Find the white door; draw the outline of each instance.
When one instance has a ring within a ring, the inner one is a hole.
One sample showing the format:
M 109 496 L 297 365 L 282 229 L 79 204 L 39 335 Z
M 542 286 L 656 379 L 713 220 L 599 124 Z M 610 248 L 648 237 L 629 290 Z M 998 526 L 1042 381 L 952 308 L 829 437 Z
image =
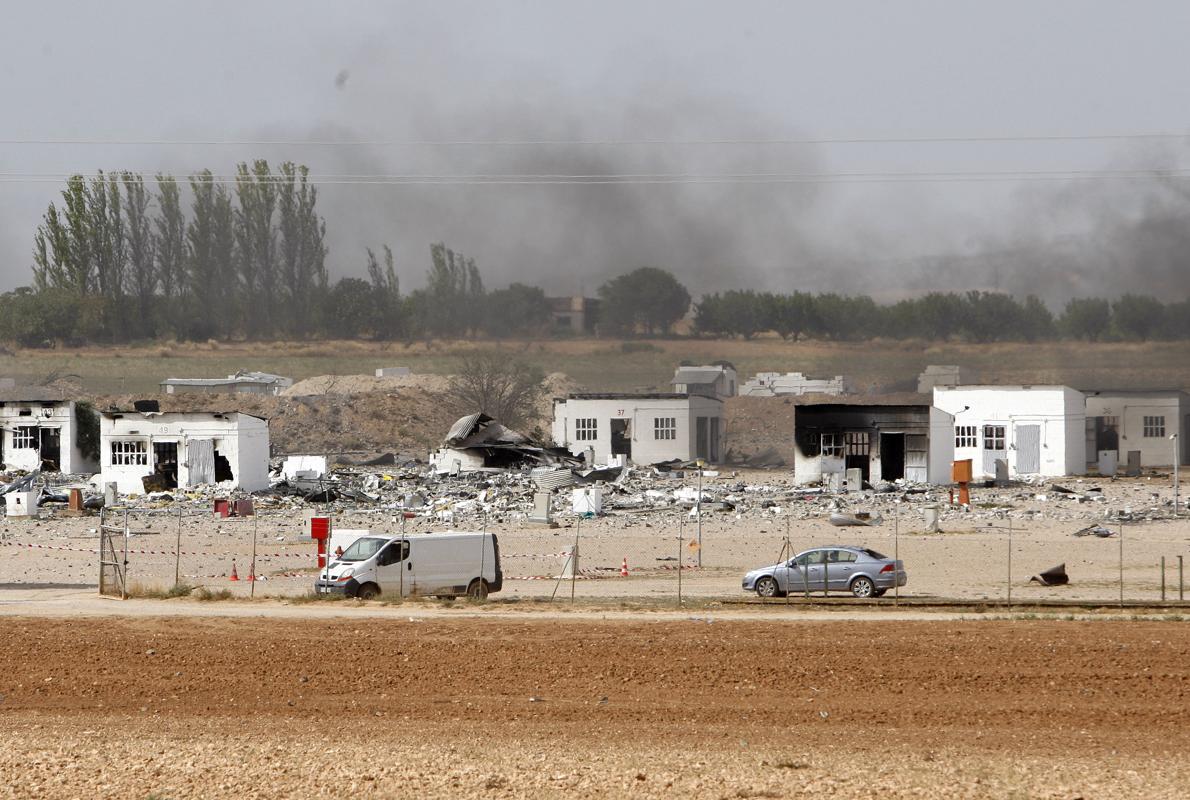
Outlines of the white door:
M 1015 425 L 1015 438 L 1017 470 L 1018 474 L 1027 475 L 1040 473 L 1040 425 Z
M 214 452 L 214 444 L 212 439 L 190 439 L 186 445 L 188 477 L 187 486 L 197 486 L 215 483 Z

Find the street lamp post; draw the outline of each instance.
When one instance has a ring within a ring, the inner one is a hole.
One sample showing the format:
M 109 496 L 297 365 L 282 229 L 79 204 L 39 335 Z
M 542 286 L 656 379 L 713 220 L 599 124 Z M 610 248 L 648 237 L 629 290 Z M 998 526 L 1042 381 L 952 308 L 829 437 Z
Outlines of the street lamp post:
M 1179 471 L 1180 464 L 1179 441 L 1179 433 L 1169 435 L 1169 439 L 1173 441 L 1173 510 L 1174 516 L 1178 516 L 1179 502 Z

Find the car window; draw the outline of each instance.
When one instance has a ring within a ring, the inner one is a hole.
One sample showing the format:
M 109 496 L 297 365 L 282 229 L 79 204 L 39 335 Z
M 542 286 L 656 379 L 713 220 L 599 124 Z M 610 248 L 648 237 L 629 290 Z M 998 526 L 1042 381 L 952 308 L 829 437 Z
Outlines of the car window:
M 800 566 L 820 564 L 823 562 L 826 551 L 817 550 L 801 554 L 796 559 L 796 564 Z
M 856 561 L 857 555 L 853 552 L 845 550 L 831 550 L 829 553 L 828 560 L 833 563 L 835 562 L 842 563 L 848 563 Z
M 888 557 L 874 550 L 866 548 L 862 551 L 870 557 L 877 560 L 889 560 Z
M 355 562 L 364 561 L 372 557 L 388 540 L 380 538 L 369 538 L 359 538 L 348 547 L 344 553 L 338 557 L 338 561 L 351 562 Z
M 398 563 L 408 557 L 409 549 L 409 542 L 397 540 L 390 543 L 381 554 L 378 559 L 378 564 L 383 566 Z

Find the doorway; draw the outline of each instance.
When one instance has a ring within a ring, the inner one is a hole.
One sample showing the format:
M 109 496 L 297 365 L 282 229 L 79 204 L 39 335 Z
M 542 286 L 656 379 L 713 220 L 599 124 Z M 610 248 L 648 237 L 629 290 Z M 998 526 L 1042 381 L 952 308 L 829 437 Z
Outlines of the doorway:
M 46 472 L 55 472 L 60 470 L 61 462 L 61 430 L 57 428 L 39 428 L 39 456 L 41 463 L 41 471 Z
M 631 449 L 630 420 L 626 419 L 610 419 L 611 453 L 613 456 L 618 455 L 622 455 L 629 459 L 631 458 Z
M 880 441 L 881 480 L 894 481 L 905 478 L 905 433 L 881 433 Z
M 164 478 L 166 488 L 178 488 L 178 443 L 174 441 L 155 441 L 153 445 L 154 453 L 154 472 Z

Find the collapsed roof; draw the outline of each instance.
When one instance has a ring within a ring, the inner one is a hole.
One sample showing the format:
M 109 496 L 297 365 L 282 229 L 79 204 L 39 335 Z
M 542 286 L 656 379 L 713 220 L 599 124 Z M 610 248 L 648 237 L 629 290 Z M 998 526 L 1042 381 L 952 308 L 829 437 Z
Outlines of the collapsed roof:
M 460 418 L 449 430 L 443 442 L 443 449 L 453 451 L 464 451 L 481 460 L 484 468 L 513 468 L 527 466 L 562 464 L 568 465 L 581 463 L 581 459 L 575 458 L 564 448 L 548 447 L 535 443 L 528 437 L 521 433 L 506 427 L 487 414 L 481 412 Z

